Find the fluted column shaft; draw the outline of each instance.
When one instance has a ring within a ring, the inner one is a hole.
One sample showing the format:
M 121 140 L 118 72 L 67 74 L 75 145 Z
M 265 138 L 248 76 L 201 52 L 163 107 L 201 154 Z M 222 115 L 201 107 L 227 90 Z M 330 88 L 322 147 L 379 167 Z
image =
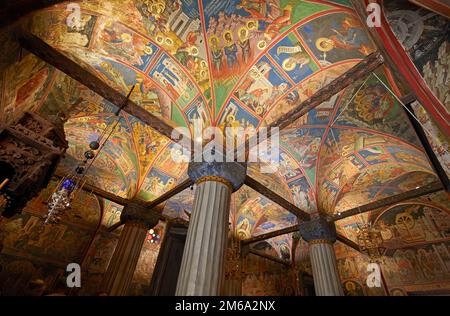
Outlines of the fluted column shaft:
M 218 295 L 223 275 L 224 263 L 227 239 L 229 211 L 232 189 L 225 181 L 205 181 L 198 184 L 196 189 L 192 214 L 191 215 L 183 257 L 177 287 L 176 295 L 181 296 L 213 296 Z
M 225 296 L 242 296 L 242 283 L 241 279 L 235 278 L 231 278 L 229 279 L 225 279 L 223 289 L 222 295 Z
M 333 244 L 336 240 L 336 229 L 334 223 L 330 223 L 324 218 L 319 217 L 307 222 L 301 223 L 299 232 L 303 239 L 309 243 L 309 251 L 313 274 L 315 290 L 317 296 L 344 296 L 343 291 L 337 267 L 336 257 L 334 251 Z
M 147 235 L 147 231 L 158 224 L 161 210 L 149 209 L 140 201 L 132 200 L 125 205 L 121 213 L 121 222 L 125 223 L 115 250 L 103 280 L 102 289 L 111 296 L 123 296 L 127 295 L 145 239 Z
M 312 266 L 315 289 L 317 296 L 342 296 L 343 292 L 337 266 L 336 259 L 332 243 L 328 242 L 310 242 L 309 246 L 310 258 Z
M 139 222 L 129 221 L 124 226 L 120 236 L 118 244 L 115 250 L 103 280 L 103 289 L 111 296 L 123 296 L 127 295 L 142 248 L 147 234 L 148 227 L 144 224 Z

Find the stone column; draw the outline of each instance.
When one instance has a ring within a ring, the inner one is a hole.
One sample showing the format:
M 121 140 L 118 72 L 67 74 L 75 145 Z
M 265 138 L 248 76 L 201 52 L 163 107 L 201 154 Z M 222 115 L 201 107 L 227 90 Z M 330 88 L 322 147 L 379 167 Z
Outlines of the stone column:
M 142 248 L 144 242 L 147 235 L 147 231 L 157 225 L 159 220 L 158 214 L 151 210 L 145 209 L 144 206 L 133 201 L 125 206 L 121 214 L 121 221 L 125 223 L 110 263 L 103 279 L 103 290 L 111 296 L 123 296 L 127 295 Z
M 309 243 L 309 252 L 312 266 L 315 290 L 317 296 L 343 296 L 343 291 L 337 267 L 336 259 L 333 247 L 333 244 L 336 240 L 336 231 L 334 223 L 330 223 L 323 218 L 319 217 L 300 224 L 300 233 L 303 239 Z
M 231 194 L 242 186 L 246 173 L 246 166 L 240 163 L 232 162 L 190 163 L 188 173 L 191 179 L 196 182 L 197 187 L 195 193 L 193 209 L 189 225 L 177 287 L 176 296 L 218 296 L 223 278 L 229 218 L 229 207 L 231 199 Z

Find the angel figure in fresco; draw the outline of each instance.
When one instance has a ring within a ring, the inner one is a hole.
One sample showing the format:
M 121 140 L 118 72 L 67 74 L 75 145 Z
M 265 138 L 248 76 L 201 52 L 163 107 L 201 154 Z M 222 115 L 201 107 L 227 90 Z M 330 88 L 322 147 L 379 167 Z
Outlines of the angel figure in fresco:
M 270 21 L 268 21 L 269 25 L 267 27 L 264 32 L 265 37 L 271 40 L 280 33 L 280 31 L 282 28 L 287 26 L 291 24 L 291 19 L 292 7 L 291 5 L 287 5 L 284 9 L 282 15 L 281 15 L 274 19 Z
M 330 37 L 333 42 L 334 46 L 340 48 L 347 50 L 358 50 L 361 54 L 366 55 L 370 54 L 370 49 L 365 43 L 366 36 L 363 29 L 361 25 L 357 19 L 353 17 L 347 16 L 341 24 L 339 29 L 332 29 L 332 31 L 337 34 Z
M 240 4 L 236 5 L 237 9 L 243 9 L 253 17 L 259 20 L 261 20 L 265 21 L 267 18 L 267 0 L 242 0 Z
M 156 195 L 157 195 L 163 192 L 164 190 L 164 184 L 160 177 L 158 176 L 156 176 L 151 179 L 149 191 Z

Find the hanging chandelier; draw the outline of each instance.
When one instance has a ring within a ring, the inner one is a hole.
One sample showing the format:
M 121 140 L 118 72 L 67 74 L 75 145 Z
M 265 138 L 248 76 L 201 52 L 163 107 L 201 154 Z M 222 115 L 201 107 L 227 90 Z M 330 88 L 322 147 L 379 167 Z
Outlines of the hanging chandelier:
M 375 262 L 379 263 L 382 261 L 382 257 L 386 249 L 383 245 L 383 239 L 380 230 L 376 227 L 372 225 L 368 224 L 364 224 L 359 227 L 359 231 L 357 235 L 357 239 L 359 247 L 361 252 L 367 254 L 371 262 Z
M 43 224 L 56 224 L 60 222 L 65 211 L 70 208 L 71 204 L 83 187 L 86 181 L 86 175 L 89 170 L 111 136 L 119 123 L 121 118 L 119 116 L 124 107 L 126 106 L 135 86 L 133 86 L 128 94 L 124 103 L 114 114 L 115 120 L 112 120 L 110 124 L 108 124 L 98 139 L 90 142 L 89 145 L 89 149 L 84 154 L 84 160 L 80 163 L 78 165 L 73 172 L 63 177 L 56 187 L 54 191 L 50 196 L 48 201 L 48 211 Z

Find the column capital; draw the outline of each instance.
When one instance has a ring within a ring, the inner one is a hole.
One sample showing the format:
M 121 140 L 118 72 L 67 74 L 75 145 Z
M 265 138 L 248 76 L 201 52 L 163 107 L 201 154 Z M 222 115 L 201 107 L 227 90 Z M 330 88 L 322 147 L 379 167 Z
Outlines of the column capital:
M 310 221 L 300 223 L 299 232 L 303 239 L 309 243 L 334 243 L 336 240 L 336 230 L 334 222 L 328 222 L 324 217 L 319 217 L 310 220 Z
M 225 180 L 231 188 L 233 192 L 238 190 L 244 183 L 246 174 L 247 168 L 245 163 L 233 162 L 190 162 L 188 170 L 188 174 L 191 180 L 197 182 L 201 181 L 207 177 L 213 181 L 220 179 L 218 178 Z
M 121 214 L 121 221 L 125 223 L 134 222 L 143 225 L 148 229 L 155 227 L 158 223 L 160 219 L 160 215 L 154 210 L 149 209 L 145 207 L 142 203 L 134 200 L 132 200 L 126 205 L 124 207 Z

